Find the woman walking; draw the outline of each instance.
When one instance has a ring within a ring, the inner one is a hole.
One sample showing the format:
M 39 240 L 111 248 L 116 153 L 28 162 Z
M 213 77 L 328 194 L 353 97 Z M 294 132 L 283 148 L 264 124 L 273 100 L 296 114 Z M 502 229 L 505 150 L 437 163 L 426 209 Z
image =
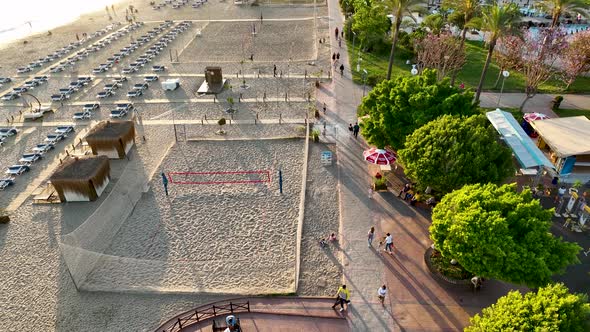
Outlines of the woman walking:
M 374 238 L 375 233 L 375 229 L 374 226 L 372 226 L 369 231 L 368 234 L 368 247 L 372 247 L 372 242 Z

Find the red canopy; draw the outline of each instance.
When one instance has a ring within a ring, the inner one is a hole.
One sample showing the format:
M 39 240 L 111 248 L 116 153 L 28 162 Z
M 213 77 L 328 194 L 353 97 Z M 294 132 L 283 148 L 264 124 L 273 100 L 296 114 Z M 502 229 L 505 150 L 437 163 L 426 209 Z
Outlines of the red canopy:
M 371 148 L 363 152 L 363 156 L 365 160 L 371 163 L 379 165 L 389 165 L 393 163 L 398 159 L 395 153 L 384 149 Z

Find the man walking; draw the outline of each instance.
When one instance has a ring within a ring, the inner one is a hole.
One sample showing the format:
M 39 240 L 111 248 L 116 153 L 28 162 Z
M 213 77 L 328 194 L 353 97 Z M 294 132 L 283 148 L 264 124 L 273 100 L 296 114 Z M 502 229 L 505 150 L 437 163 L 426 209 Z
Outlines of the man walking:
M 378 297 L 381 304 L 384 305 L 384 304 L 385 297 L 387 293 L 387 289 L 385 284 L 378 289 Z
M 344 65 L 342 64 L 341 63 L 340 68 L 341 78 L 343 75 L 344 69 Z
M 345 308 L 344 304 L 347 303 L 347 305 L 350 301 L 350 292 L 347 290 L 346 285 L 342 285 L 338 290 L 337 294 L 336 295 L 336 301 L 332 308 L 335 309 L 337 305 L 341 305 L 340 312 L 345 311 L 344 307 Z
M 168 180 L 164 172 L 161 173 L 162 179 L 162 181 L 164 188 L 166 196 L 168 196 Z
M 273 65 L 273 77 L 276 77 L 277 73 L 277 69 L 276 65 Z
M 359 137 L 358 136 L 359 130 L 360 132 L 360 127 L 357 121 L 357 124 L 356 122 L 353 128 L 353 133 L 355 138 Z
M 393 254 L 392 250 L 393 246 L 393 238 L 391 234 L 389 233 L 386 234 L 385 243 L 385 247 L 384 251 L 388 252 L 391 254 Z

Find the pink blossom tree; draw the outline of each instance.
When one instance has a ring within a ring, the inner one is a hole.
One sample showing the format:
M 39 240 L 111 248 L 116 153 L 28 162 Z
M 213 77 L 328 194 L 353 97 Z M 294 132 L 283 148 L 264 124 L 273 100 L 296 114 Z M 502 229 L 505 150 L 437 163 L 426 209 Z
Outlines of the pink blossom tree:
M 517 51 L 511 53 L 512 60 L 515 64 L 515 69 L 522 73 L 525 78 L 525 98 L 520 106 L 520 110 L 522 111 L 527 101 L 534 97 L 538 92 L 538 87 L 551 78 L 559 71 L 555 65 L 561 54 L 567 47 L 566 33 L 563 29 L 557 28 L 545 28 L 534 32 L 528 31 L 525 32 L 522 39 L 516 39 L 512 40 L 511 49 Z
M 418 68 L 421 73 L 424 68 L 436 69 L 437 73 L 437 80 L 439 81 L 449 74 L 458 70 L 465 64 L 465 49 L 463 44 L 456 38 L 447 32 L 441 32 L 440 34 L 430 33 L 420 40 L 415 43 L 415 47 L 417 59 Z
M 562 79 L 566 85 L 565 90 L 569 89 L 579 75 L 590 72 L 590 32 L 585 31 L 575 35 L 569 44 L 569 45 L 562 53 L 561 62 L 563 69 Z

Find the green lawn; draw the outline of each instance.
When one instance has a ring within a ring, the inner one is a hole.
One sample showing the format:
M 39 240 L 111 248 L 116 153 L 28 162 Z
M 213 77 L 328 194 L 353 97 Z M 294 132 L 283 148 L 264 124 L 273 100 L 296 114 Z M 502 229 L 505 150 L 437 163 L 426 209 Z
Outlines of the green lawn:
M 578 116 L 582 115 L 588 117 L 586 118 L 590 119 L 590 110 L 570 109 L 559 109 L 554 112 L 557 114 L 561 117 L 565 117 Z
M 464 83 L 468 87 L 476 87 L 478 83 L 487 53 L 481 42 L 477 41 L 466 41 L 467 61 L 457 76 L 456 84 Z M 367 70 L 369 79 L 367 80 L 367 84 L 372 85 L 379 77 L 384 78 L 387 72 L 388 58 L 389 54 L 377 54 L 361 53 L 361 69 Z M 540 89 L 542 93 L 590 93 L 590 77 L 579 77 L 567 91 L 562 91 L 565 85 L 559 80 L 551 80 L 542 85 Z M 396 52 L 392 73 L 392 77 L 405 76 L 409 76 L 411 67 L 412 66 L 404 64 L 409 57 L 401 50 Z M 523 75 L 512 70 L 510 76 L 505 80 L 504 87 L 504 92 L 524 92 L 524 79 Z M 499 73 L 499 67 L 492 61 L 488 70 L 484 84 L 484 90 L 491 91 L 500 91 L 502 81 L 500 80 L 497 87 L 494 90 L 494 84 Z M 350 42 L 348 46 L 354 81 L 360 84 L 364 83 L 361 75 L 356 69 L 359 49 L 356 44 L 354 51 Z

